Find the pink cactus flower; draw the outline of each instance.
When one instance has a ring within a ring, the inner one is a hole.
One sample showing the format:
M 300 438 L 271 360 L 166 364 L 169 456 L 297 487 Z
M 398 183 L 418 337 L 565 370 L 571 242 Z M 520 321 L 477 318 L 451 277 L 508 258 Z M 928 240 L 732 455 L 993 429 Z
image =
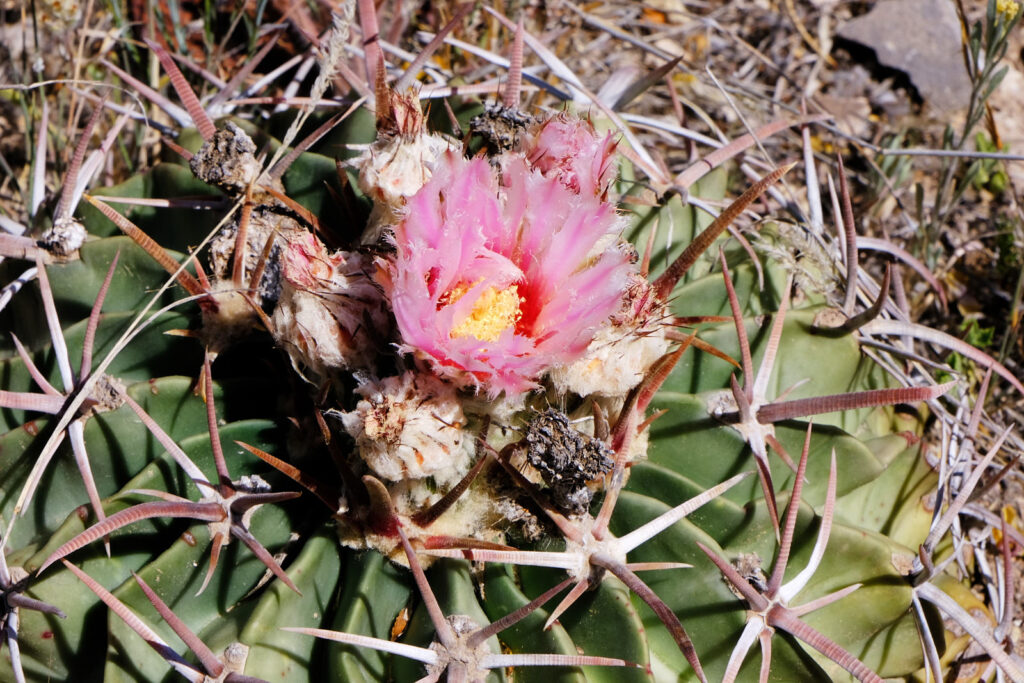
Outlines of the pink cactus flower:
M 483 387 L 492 398 L 504 391 L 507 396 L 533 389 L 547 368 L 579 358 L 597 331 L 619 308 L 631 271 L 630 252 L 617 237 L 621 225 L 613 206 L 589 194 L 576 194 L 559 182 L 530 169 L 522 155 L 509 155 L 500 180 L 484 158 L 468 160 L 450 151 L 439 158 L 430 181 L 408 201 L 406 218 L 394 229 L 395 256 L 385 288 L 389 292 L 404 351 L 410 351 L 429 363 L 435 373 L 462 386 Z
M 599 136 L 590 122 L 561 114 L 549 119 L 540 126 L 531 137 L 524 141 L 523 150 L 532 167 L 547 177 L 556 179 L 574 192 L 591 196 L 603 197 L 616 174 L 615 161 L 616 142 L 610 133 L 603 137 Z

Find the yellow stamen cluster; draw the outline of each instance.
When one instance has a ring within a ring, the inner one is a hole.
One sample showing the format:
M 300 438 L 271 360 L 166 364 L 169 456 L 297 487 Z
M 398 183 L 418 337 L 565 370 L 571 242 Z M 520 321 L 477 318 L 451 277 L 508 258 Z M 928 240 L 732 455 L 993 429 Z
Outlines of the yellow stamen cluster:
M 1003 16 L 1006 21 L 1012 21 L 1017 15 L 1020 10 L 1020 3 L 1015 0 L 997 0 L 996 5 L 996 9 L 997 13 Z
M 449 334 L 451 339 L 471 336 L 482 341 L 495 342 L 505 330 L 515 325 L 521 316 L 520 306 L 522 299 L 518 294 L 518 287 L 514 285 L 501 290 L 489 286 L 482 291 L 468 316 L 452 328 Z M 468 292 L 472 285 L 463 283 L 453 288 L 442 297 L 441 302 L 444 306 L 454 304 Z

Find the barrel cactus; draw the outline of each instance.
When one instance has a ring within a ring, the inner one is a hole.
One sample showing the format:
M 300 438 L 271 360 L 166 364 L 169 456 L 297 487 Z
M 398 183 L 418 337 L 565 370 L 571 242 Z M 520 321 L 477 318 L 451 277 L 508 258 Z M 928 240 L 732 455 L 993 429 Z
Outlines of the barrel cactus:
M 426 117 L 405 76 L 392 83 L 378 47 L 366 43 L 367 104 L 313 126 L 261 129 L 244 118 L 212 120 L 164 47 L 150 43 L 195 125 L 177 132 L 178 156 L 118 185 L 86 190 L 91 120 L 52 216 L 33 206 L 31 236 L 8 238 L 0 452 L 6 680 L 360 681 L 365 680 L 824 680 L 941 677 L 970 657 L 1022 681 L 1021 661 L 1004 651 L 1007 606 L 972 594 L 971 581 L 1020 536 L 1011 525 L 965 549 L 967 502 L 1008 435 L 982 431 L 981 407 L 992 373 L 1021 390 L 1019 381 L 987 356 L 908 322 L 889 298 L 890 271 L 879 282 L 858 268 L 854 220 L 844 180 L 837 201 L 840 238 L 779 215 L 741 233 L 734 227 L 795 165 L 771 167 L 737 198 L 726 200 L 726 157 L 743 149 L 743 139 L 671 177 L 656 165 L 612 111 L 587 95 L 560 111 L 524 111 L 519 98 L 524 30 L 508 23 L 514 55 L 499 105 L 452 99 L 453 130 Z M 971 410 L 967 380 L 934 381 L 909 345 L 914 338 L 949 346 L 989 372 Z M 319 98 L 352 31 L 343 15 L 322 45 Z M 361 34 L 377 34 L 373 3 L 364 2 Z M 694 206 L 725 205 L 714 217 Z

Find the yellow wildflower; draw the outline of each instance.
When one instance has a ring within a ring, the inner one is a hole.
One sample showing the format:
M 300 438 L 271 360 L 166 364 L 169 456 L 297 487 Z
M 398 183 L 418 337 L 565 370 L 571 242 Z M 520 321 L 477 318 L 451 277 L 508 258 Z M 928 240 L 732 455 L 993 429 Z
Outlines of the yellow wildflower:
M 1020 10 L 1020 3 L 1015 0 L 997 0 L 996 5 L 996 9 L 998 14 L 1003 16 L 1006 22 L 1012 21 L 1017 15 Z

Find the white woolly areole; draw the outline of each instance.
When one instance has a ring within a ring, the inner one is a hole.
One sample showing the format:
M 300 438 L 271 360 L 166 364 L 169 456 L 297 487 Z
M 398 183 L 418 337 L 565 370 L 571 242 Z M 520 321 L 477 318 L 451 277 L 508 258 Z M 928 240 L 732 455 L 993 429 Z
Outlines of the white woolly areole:
M 364 245 L 378 241 L 384 227 L 397 223 L 404 210 L 406 199 L 417 193 L 431 178 L 431 168 L 439 156 L 449 150 L 457 149 L 455 142 L 436 134 L 418 135 L 411 140 L 399 136 L 392 138 L 379 138 L 354 162 L 359 168 L 359 188 L 374 201 L 374 208 L 363 241 Z
M 53 253 L 58 256 L 66 256 L 78 250 L 85 241 L 87 234 L 85 226 L 74 218 L 63 217 L 57 219 L 51 228 L 42 235 L 40 241 Z
M 356 391 L 364 397 L 352 412 L 340 413 L 345 429 L 355 439 L 361 457 L 376 475 L 390 481 L 401 481 L 433 477 L 437 484 L 444 485 L 457 481 L 467 470 L 474 448 L 474 438 L 463 430 L 466 419 L 454 388 L 434 378 L 410 371 L 398 377 L 390 377 L 361 387 Z
M 506 525 L 505 517 L 500 508 L 508 499 L 495 499 L 486 487 L 472 486 L 429 527 L 429 535 L 478 539 L 498 543 L 503 542 L 504 538 L 500 529 Z M 340 542 L 347 547 L 359 550 L 372 549 L 382 553 L 394 563 L 408 567 L 408 560 L 397 536 L 375 533 L 357 525 L 343 523 L 338 528 Z M 408 480 L 387 486 L 400 518 L 406 521 L 413 512 L 421 511 L 442 497 L 440 492 L 428 490 L 427 480 Z M 429 567 L 437 558 L 421 554 L 419 561 L 424 568 Z M 413 522 L 405 525 L 407 533 L 418 528 Z
M 671 343 L 665 336 L 661 325 L 639 330 L 617 325 L 607 325 L 598 331 L 582 357 L 571 363 L 553 368 L 549 372 L 550 379 L 559 394 L 571 392 L 581 396 L 594 396 L 623 397 L 641 381 L 654 362 L 668 351 Z

